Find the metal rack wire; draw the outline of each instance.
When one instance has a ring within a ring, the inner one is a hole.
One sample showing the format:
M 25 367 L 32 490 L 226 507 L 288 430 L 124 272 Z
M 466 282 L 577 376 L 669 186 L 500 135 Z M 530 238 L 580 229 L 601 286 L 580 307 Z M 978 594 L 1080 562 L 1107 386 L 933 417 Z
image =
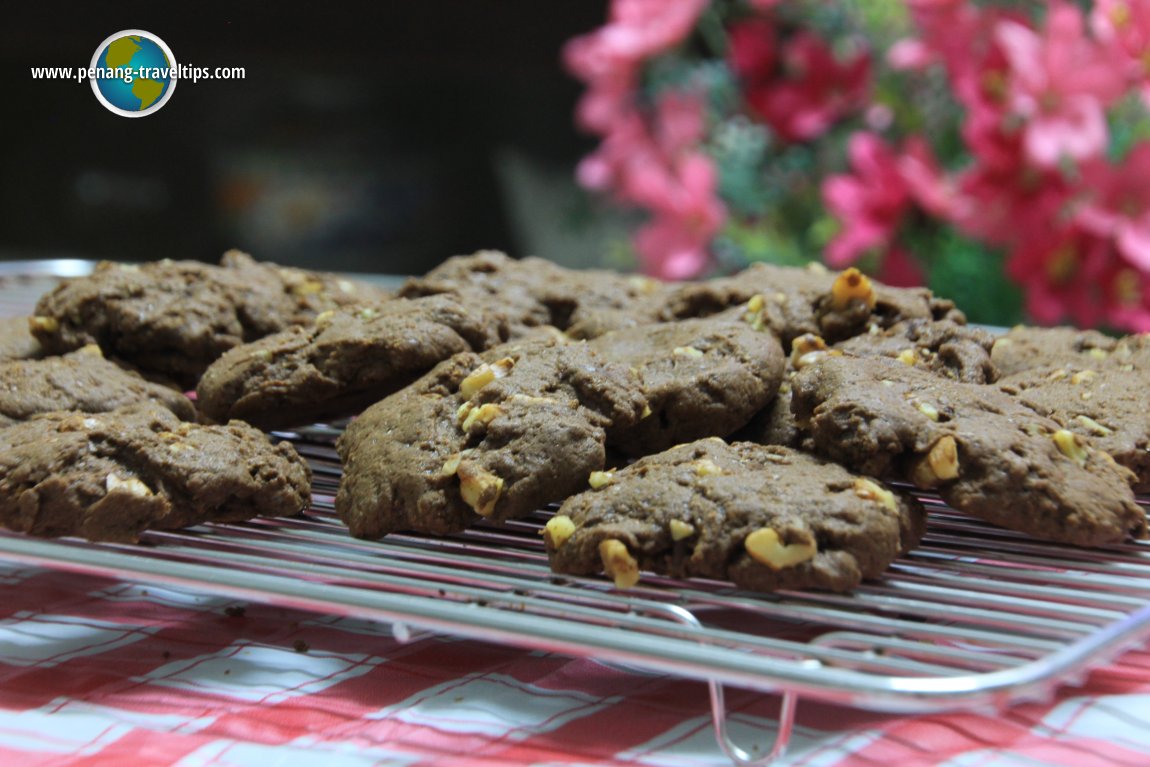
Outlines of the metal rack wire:
M 1150 634 L 1150 544 L 1136 543 L 1093 551 L 1034 541 L 957 514 L 930 496 L 931 520 L 922 547 L 897 561 L 882 580 L 867 583 L 848 595 L 813 592 L 745 593 L 724 583 L 645 576 L 638 588 L 619 593 L 607 579 L 559 577 L 549 571 L 540 533 L 549 511 L 499 527 L 483 524 L 447 539 L 396 533 L 379 542 L 352 539 L 333 514 L 332 499 L 340 473 L 328 430 L 293 437 L 315 470 L 314 507 L 306 516 L 147 534 L 137 546 L 37 540 L 0 533 L 0 558 L 96 575 L 202 588 L 236 597 L 331 613 L 391 621 L 400 640 L 417 631 L 439 632 L 619 663 L 637 669 L 700 679 L 710 684 L 717 735 L 733 761 L 760 764 L 781 751 L 800 696 L 872 709 L 910 712 L 1005 705 L 1049 695 L 1057 685 L 1078 683 L 1084 673 Z M 785 695 L 779 733 L 772 753 L 754 760 L 726 736 L 722 684 Z
M 647 574 L 634 590 L 616 591 L 608 579 L 555 576 L 548 568 L 540 531 L 550 511 L 502 526 L 482 525 L 446 539 L 396 533 L 381 541 L 353 540 L 335 517 L 332 504 L 340 469 L 332 444 L 336 429 L 319 427 L 289 436 L 314 467 L 313 508 L 306 516 L 147 534 L 138 546 L 95 544 L 72 540 L 43 541 L 0 532 L 0 558 L 33 565 L 160 584 L 189 586 L 241 598 L 330 613 L 391 621 L 398 639 L 420 631 L 438 632 L 619 663 L 635 669 L 699 679 L 708 683 L 719 745 L 738 764 L 763 764 L 782 753 L 800 697 L 878 710 L 912 712 L 1007 705 L 1048 695 L 1059 685 L 1078 683 L 1085 673 L 1150 635 L 1150 544 L 1139 543 L 1089 550 L 1035 541 L 958 514 L 928 495 L 931 518 L 921 547 L 896 561 L 882 580 L 866 583 L 848 595 L 813 592 L 745 593 L 720 582 L 675 580 Z M 756 758 L 732 742 L 726 731 L 723 684 L 784 695 L 775 746 Z

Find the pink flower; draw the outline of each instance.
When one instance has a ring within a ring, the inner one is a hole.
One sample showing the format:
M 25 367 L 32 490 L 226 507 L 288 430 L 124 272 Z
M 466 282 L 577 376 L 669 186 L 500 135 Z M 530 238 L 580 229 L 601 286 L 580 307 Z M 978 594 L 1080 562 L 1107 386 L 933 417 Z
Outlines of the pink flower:
M 915 203 L 924 211 L 936 217 L 945 219 L 960 215 L 964 201 L 959 196 L 955 184 L 946 176 L 927 143 L 919 136 L 913 136 L 905 143 L 902 154 L 897 160 L 898 172 Z
M 864 104 L 870 77 L 870 55 L 863 51 L 844 62 L 839 62 L 824 41 L 809 32 L 799 32 L 785 43 L 782 56 L 782 76 L 749 84 L 746 91 L 746 100 L 751 110 L 763 118 L 785 141 L 810 141 L 822 135 L 838 120 Z
M 920 40 L 903 40 L 893 46 L 888 56 L 896 68 L 922 68 L 935 61 L 944 64 L 958 100 L 968 106 L 981 103 L 990 91 L 996 90 L 994 69 L 1006 67 L 991 34 L 994 27 L 1001 19 L 1018 17 L 1001 8 L 977 6 L 967 0 L 908 0 L 911 14 L 920 35 Z
M 993 107 L 977 105 L 970 108 L 961 129 L 964 142 L 978 164 L 995 173 L 1011 175 L 1019 172 L 1028 165 L 1023 152 L 1023 136 L 1020 126 L 1012 125 L 1001 111 Z
M 1105 299 L 1107 323 L 1115 327 L 1135 333 L 1150 333 L 1150 275 L 1127 268 L 1120 268 L 1110 273 L 1102 283 Z
M 908 286 L 924 284 L 924 273 L 910 254 L 896 244 L 896 235 L 916 204 L 923 210 L 939 216 L 950 214 L 959 203 L 955 190 L 942 172 L 925 141 L 918 137 L 908 139 L 901 156 L 872 133 L 858 132 L 851 137 L 848 148 L 853 175 L 828 176 L 822 187 L 825 204 L 842 224 L 842 230 L 828 245 L 824 258 L 831 266 L 844 267 L 868 252 L 877 251 L 883 257 L 878 277 L 889 285 Z
M 660 97 L 651 113 L 641 114 L 633 104 L 615 119 L 597 150 L 581 162 L 576 174 L 581 184 L 598 191 L 612 191 L 620 201 L 652 212 L 652 220 L 636 233 L 635 244 L 644 271 L 668 279 L 683 279 L 698 275 L 709 262 L 709 245 L 727 216 L 718 196 L 718 176 L 712 160 L 697 149 L 705 133 L 704 106 L 701 97 L 685 92 L 667 92 Z
M 678 219 L 672 217 L 658 216 L 643 226 L 636 232 L 633 242 L 643 272 L 661 279 L 674 281 L 691 279 L 703 273 L 709 262 L 709 238 L 703 238 L 691 228 Z
M 606 133 L 626 110 L 634 97 L 641 65 L 645 60 L 669 50 L 687 38 L 708 0 L 612 0 L 607 25 L 571 40 L 564 47 L 563 58 L 568 70 L 587 84 L 588 88 L 577 106 L 576 119 L 584 129 L 601 135 Z
M 858 132 L 851 137 L 848 148 L 852 175 L 829 176 L 823 183 L 822 191 L 825 204 L 843 225 L 842 231 L 827 245 L 825 259 L 829 265 L 839 268 L 853 263 L 865 253 L 874 249 L 886 249 L 912 202 L 910 190 L 899 170 L 898 156 L 874 134 Z
M 709 261 L 709 243 L 719 231 L 725 219 L 725 210 L 717 196 L 717 174 L 712 160 L 701 154 L 693 153 L 684 157 L 665 184 L 647 190 L 659 196 L 647 199 L 655 213 L 654 218 L 636 234 L 634 243 L 644 271 L 664 279 L 679 280 L 697 276 L 703 271 Z
M 596 152 L 584 160 L 578 171 L 579 178 L 592 188 L 601 189 L 613 188 L 623 201 L 652 209 L 672 210 L 675 206 L 670 201 L 680 183 L 678 178 L 680 166 L 688 162 L 697 163 L 697 147 L 704 134 L 704 107 L 701 98 L 692 94 L 668 92 L 660 98 L 653 113 L 648 118 L 633 109 L 616 121 Z
M 1091 26 L 1100 44 L 1112 47 L 1124 61 L 1126 74 L 1132 83 L 1141 87 L 1144 99 L 1150 105 L 1150 57 L 1146 56 L 1150 48 L 1150 0 L 1096 0 L 1091 13 Z
M 589 83 L 612 75 L 623 69 L 633 69 L 643 61 L 666 51 L 683 41 L 693 28 L 700 14 L 707 5 L 707 0 L 612 0 L 607 25 L 568 42 L 563 53 L 565 62 L 572 73 Z
M 936 61 L 936 56 L 934 52 L 927 44 L 920 40 L 907 38 L 895 42 L 887 52 L 887 61 L 895 70 L 910 71 L 923 70 Z
M 704 138 L 706 130 L 703 97 L 695 93 L 670 91 L 661 95 L 656 105 L 655 126 L 655 140 L 661 151 L 668 156 L 673 156 L 697 146 Z
M 1104 151 L 1108 137 L 1104 108 L 1122 95 L 1125 84 L 1112 54 L 1085 35 L 1083 17 L 1078 9 L 1064 2 L 1053 2 L 1048 12 L 1044 36 L 1016 21 L 1001 21 L 996 28 L 996 38 L 1010 64 L 1009 109 L 1024 120 L 1024 149 L 1032 162 L 1044 167 L 1056 167 L 1064 156 L 1077 161 L 1100 155 Z
M 1083 168 L 1083 187 L 1093 195 L 1078 213 L 1078 219 L 1084 227 L 1097 234 L 1112 237 L 1119 253 L 1127 263 L 1145 274 L 1150 274 L 1150 144 L 1143 143 L 1136 146 L 1120 164 L 1113 165 L 1099 160 Z

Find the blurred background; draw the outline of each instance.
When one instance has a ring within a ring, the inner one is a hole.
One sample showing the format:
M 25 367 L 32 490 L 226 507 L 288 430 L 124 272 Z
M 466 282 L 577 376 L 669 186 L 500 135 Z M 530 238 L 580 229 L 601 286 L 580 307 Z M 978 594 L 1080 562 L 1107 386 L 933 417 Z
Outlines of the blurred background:
M 1150 0 L 834 0 L 430 0 L 426 2 L 170 4 L 127 2 L 24 5 L 6 11 L 0 31 L 0 83 L 9 99 L 0 126 L 0 259 L 215 259 L 234 246 L 264 260 L 350 272 L 420 274 L 449 256 L 485 248 L 545 257 L 566 266 L 635 269 L 673 281 L 734 272 L 752 263 L 854 265 L 892 285 L 925 285 L 956 301 L 972 321 L 996 325 L 1064 322 L 1125 332 L 1150 330 Z M 182 82 L 156 114 L 130 120 L 105 110 L 85 82 L 33 79 L 31 67 L 87 67 L 104 38 L 126 29 L 144 29 L 165 41 L 181 65 L 244 68 L 244 79 Z
M 590 225 L 589 197 L 576 188 L 572 169 L 595 142 L 576 130 L 571 116 L 582 86 L 561 67 L 561 43 L 602 23 L 607 0 L 554 3 L 535 0 L 434 0 L 429 2 L 327 3 L 93 3 L 7 8 L 0 30 L 0 76 L 7 104 L 0 126 L 0 259 L 101 258 L 134 261 L 165 257 L 214 261 L 228 247 L 243 248 L 264 259 L 343 271 L 421 273 L 451 254 L 496 247 L 520 255 L 537 252 L 574 265 L 600 257 L 610 223 Z M 245 67 L 244 80 L 182 82 L 161 111 L 137 120 L 114 115 L 97 102 L 88 83 L 31 79 L 31 66 L 87 66 L 99 42 L 117 31 L 136 27 L 162 37 L 180 64 Z

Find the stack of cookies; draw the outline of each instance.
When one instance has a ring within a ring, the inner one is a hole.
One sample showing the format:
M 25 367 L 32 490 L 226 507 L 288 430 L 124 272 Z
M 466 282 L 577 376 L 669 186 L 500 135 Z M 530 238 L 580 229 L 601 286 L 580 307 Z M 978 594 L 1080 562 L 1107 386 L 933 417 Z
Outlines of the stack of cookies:
M 38 536 L 81 536 L 92 540 L 132 542 L 145 530 L 179 528 L 209 521 L 238 521 L 258 515 L 298 514 L 309 507 L 311 475 L 307 465 L 288 442 L 273 443 L 264 433 L 239 419 L 206 424 L 184 390 L 196 384 L 207 367 L 228 350 L 290 328 L 313 325 L 320 315 L 354 304 L 388 298 L 376 289 L 333 275 L 258 263 L 242 252 L 231 251 L 219 266 L 166 260 L 142 265 L 100 263 L 90 277 L 66 281 L 39 300 L 35 316 L 3 325 L 7 336 L 0 346 L 0 381 L 5 394 L 0 404 L 0 526 Z
M 757 265 L 729 278 L 675 285 L 604 271 L 571 271 L 539 259 L 516 260 L 487 251 L 454 258 L 389 295 L 335 276 L 261 264 L 233 251 L 219 267 L 166 261 L 132 268 L 109 264 L 44 296 L 29 323 L 36 342 L 17 344 L 9 375 L 23 395 L 0 408 L 0 524 L 29 533 L 130 541 L 143 529 L 297 512 L 307 506 L 306 468 L 287 444 L 271 445 L 259 432 L 354 416 L 337 445 L 344 469 L 335 509 L 354 536 L 375 539 L 397 530 L 450 535 L 482 520 L 499 523 L 560 504 L 542 531 L 554 571 L 577 575 L 608 574 L 619 589 L 634 586 L 643 571 L 727 581 L 754 591 L 813 588 L 847 592 L 919 544 L 926 514 L 912 489 L 935 491 L 956 509 L 1036 538 L 1089 547 L 1146 537 L 1146 518 L 1133 493 L 1150 491 L 1150 416 L 1143 405 L 1150 340 L 1068 330 L 1014 329 L 1002 337 L 967 325 L 960 310 L 926 290 L 884 287 L 857 272 Z M 73 367 L 97 362 L 108 369 L 80 380 Z M 195 408 L 178 390 L 195 386 Z

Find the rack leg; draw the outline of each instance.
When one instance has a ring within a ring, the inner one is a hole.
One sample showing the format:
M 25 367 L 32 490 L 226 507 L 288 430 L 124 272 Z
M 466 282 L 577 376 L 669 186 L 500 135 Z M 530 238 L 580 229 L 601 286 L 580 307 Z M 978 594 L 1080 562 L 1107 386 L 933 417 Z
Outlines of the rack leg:
M 798 697 L 795 692 L 787 692 L 783 695 L 776 737 L 768 752 L 759 756 L 753 755 L 732 741 L 727 726 L 727 716 L 723 686 L 712 680 L 709 684 L 712 712 L 712 721 L 716 739 L 724 754 L 740 767 L 764 767 L 782 756 L 785 752 L 792 732 Z

